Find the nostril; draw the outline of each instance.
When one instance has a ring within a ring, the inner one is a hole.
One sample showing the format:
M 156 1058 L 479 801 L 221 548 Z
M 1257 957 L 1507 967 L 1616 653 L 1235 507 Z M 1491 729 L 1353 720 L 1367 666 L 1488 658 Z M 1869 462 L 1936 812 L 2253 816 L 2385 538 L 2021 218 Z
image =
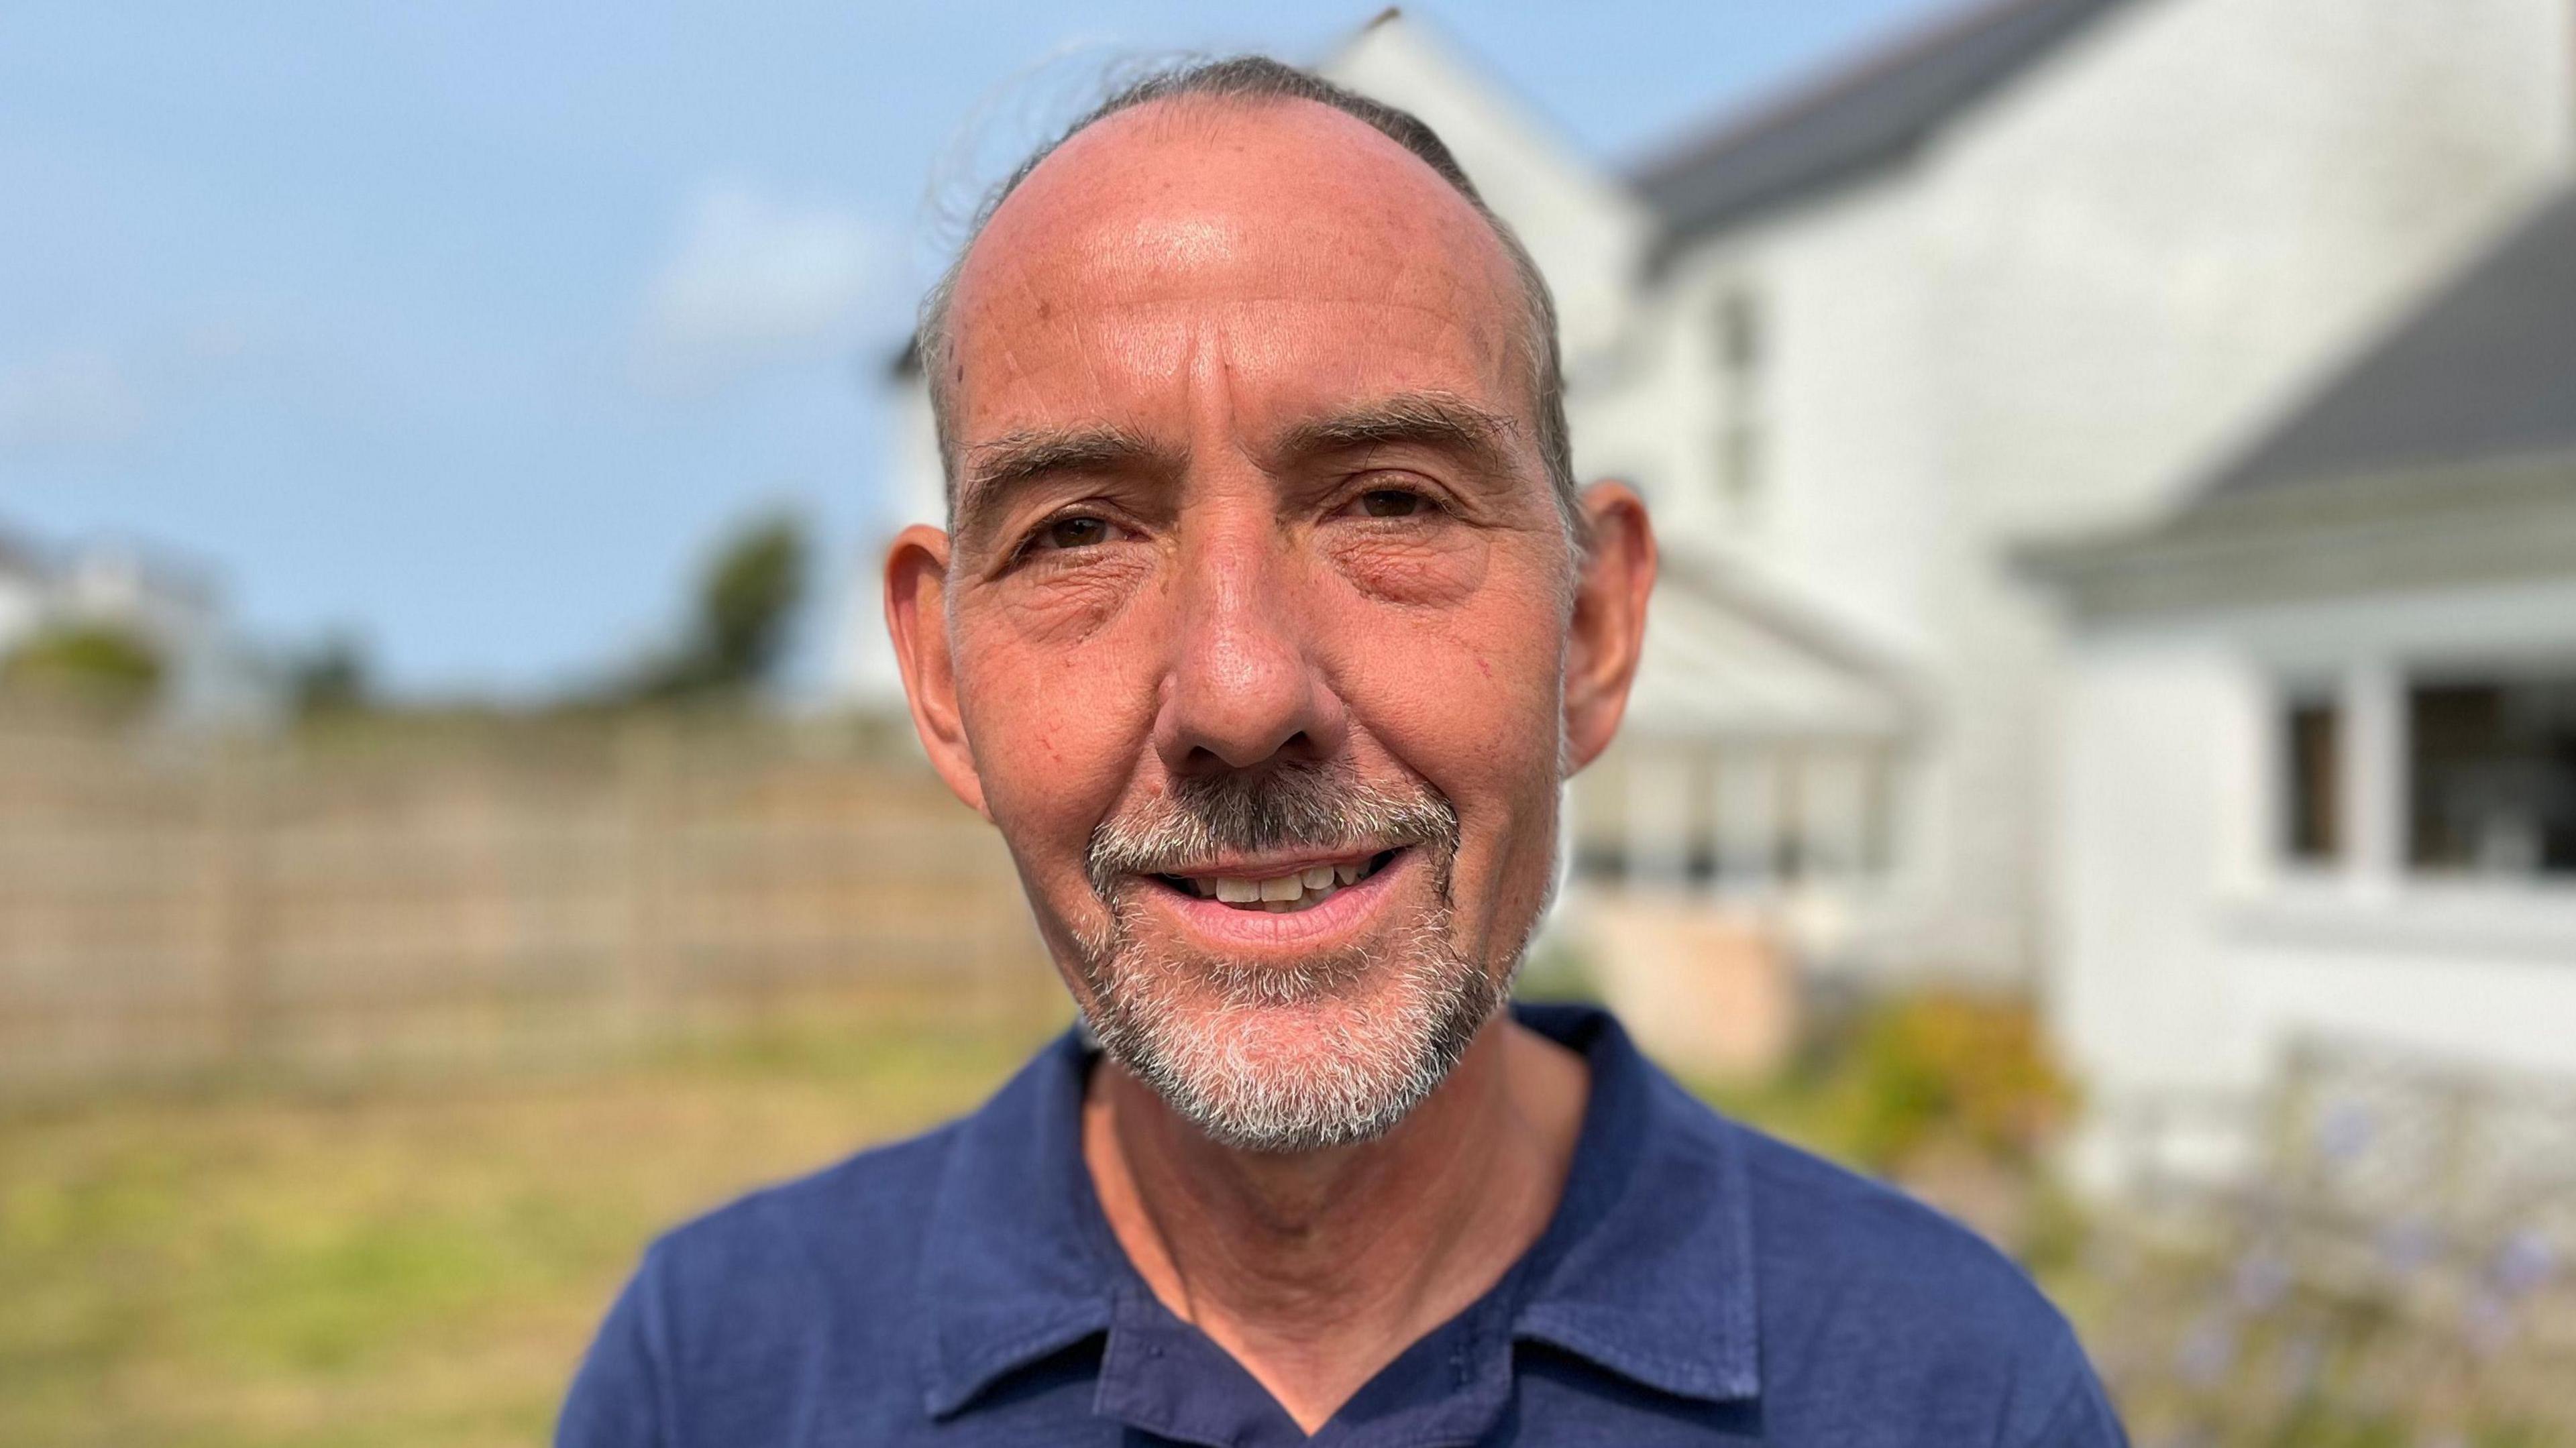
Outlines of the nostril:
M 1263 756 L 1238 759 L 1225 750 L 1204 744 L 1193 746 L 1186 757 L 1185 765 L 1196 772 L 1222 773 L 1255 768 L 1281 760 L 1296 762 L 1313 762 L 1321 759 L 1321 752 L 1308 732 L 1301 730 L 1277 742 Z

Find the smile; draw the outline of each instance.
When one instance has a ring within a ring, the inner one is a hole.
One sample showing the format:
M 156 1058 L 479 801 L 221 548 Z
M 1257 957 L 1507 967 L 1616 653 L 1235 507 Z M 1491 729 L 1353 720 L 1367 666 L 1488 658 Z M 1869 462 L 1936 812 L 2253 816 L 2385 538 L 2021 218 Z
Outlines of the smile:
M 1268 875 L 1204 873 L 1164 874 L 1153 877 L 1167 887 L 1201 899 L 1213 900 L 1243 912 L 1294 913 L 1314 908 L 1343 890 L 1370 878 L 1396 857 L 1397 850 L 1389 850 L 1365 857 L 1306 864 Z

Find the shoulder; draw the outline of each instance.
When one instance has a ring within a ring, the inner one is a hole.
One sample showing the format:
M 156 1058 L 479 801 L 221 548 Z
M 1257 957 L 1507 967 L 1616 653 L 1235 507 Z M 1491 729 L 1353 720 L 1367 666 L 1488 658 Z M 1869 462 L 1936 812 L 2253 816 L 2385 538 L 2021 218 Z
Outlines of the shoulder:
M 1739 1124 L 1720 1119 L 1719 1128 L 1736 1136 L 1750 1208 L 1767 1385 L 1834 1415 L 1864 1403 L 2007 1445 L 2039 1442 L 2068 1422 L 2097 1420 L 2107 1431 L 2065 1436 L 2073 1443 L 2117 1442 L 2117 1428 L 2070 1324 L 2018 1265 L 1973 1232 L 1908 1195 Z
M 960 1125 L 954 1122 L 918 1136 L 869 1149 L 808 1175 L 752 1191 L 666 1232 L 649 1247 L 638 1277 L 696 1331 L 712 1325 L 721 1336 L 747 1314 L 774 1318 L 785 1304 L 807 1301 L 881 1302 L 908 1281 L 924 1225 Z
M 862 1347 L 895 1340 L 915 1296 L 920 1243 L 932 1198 L 958 1128 L 953 1124 L 917 1137 L 859 1153 L 821 1171 L 755 1191 L 668 1231 L 650 1245 L 626 1292 L 660 1373 L 677 1387 L 723 1380 L 748 1371 L 773 1374 L 830 1342 Z
M 1969 1229 L 1899 1190 L 1731 1121 L 1723 1126 L 1739 1139 L 1762 1273 L 1807 1295 L 1822 1291 L 1865 1294 L 1883 1310 L 1936 1310 L 1944 1322 L 1958 1327 L 1963 1312 L 1976 1324 L 2002 1331 L 2060 1329 L 2063 1321 L 2018 1265 Z
M 810 1175 L 751 1193 L 664 1234 L 652 1244 L 605 1319 L 567 1396 L 557 1427 L 558 1448 L 606 1448 L 610 1445 L 780 1441 L 804 1393 L 826 1386 L 855 1409 L 884 1399 L 870 1384 L 835 1382 L 835 1362 L 876 1362 L 900 1335 L 926 1206 L 958 1130 L 954 1124 L 923 1136 L 864 1152 Z

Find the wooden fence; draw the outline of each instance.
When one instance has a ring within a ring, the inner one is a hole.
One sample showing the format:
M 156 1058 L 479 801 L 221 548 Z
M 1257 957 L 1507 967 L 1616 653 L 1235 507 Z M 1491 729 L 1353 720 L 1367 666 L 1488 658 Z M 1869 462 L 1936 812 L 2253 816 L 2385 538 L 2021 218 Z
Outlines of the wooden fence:
M 1050 1010 L 1060 998 L 999 839 L 916 763 L 833 732 L 631 724 L 542 729 L 497 727 L 217 745 L 22 726 L 0 729 L 0 1092 L 46 1091 L 244 1066 L 310 1069 L 564 1053 L 643 1039 L 711 1017 L 790 1007 L 831 993 L 988 1017 Z

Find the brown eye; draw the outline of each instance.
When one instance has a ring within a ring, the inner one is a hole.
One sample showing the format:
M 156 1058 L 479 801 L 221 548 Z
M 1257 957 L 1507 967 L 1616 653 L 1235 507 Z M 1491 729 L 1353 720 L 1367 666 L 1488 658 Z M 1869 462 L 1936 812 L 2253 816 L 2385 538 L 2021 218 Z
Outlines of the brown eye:
M 1419 494 L 1399 489 L 1381 489 L 1364 493 L 1359 501 L 1365 515 L 1374 518 L 1401 518 L 1414 516 L 1420 512 L 1424 501 Z
M 1038 537 L 1043 546 L 1055 549 L 1075 549 L 1093 546 L 1108 540 L 1111 526 L 1104 520 L 1096 517 L 1076 515 L 1058 519 L 1046 525 Z

